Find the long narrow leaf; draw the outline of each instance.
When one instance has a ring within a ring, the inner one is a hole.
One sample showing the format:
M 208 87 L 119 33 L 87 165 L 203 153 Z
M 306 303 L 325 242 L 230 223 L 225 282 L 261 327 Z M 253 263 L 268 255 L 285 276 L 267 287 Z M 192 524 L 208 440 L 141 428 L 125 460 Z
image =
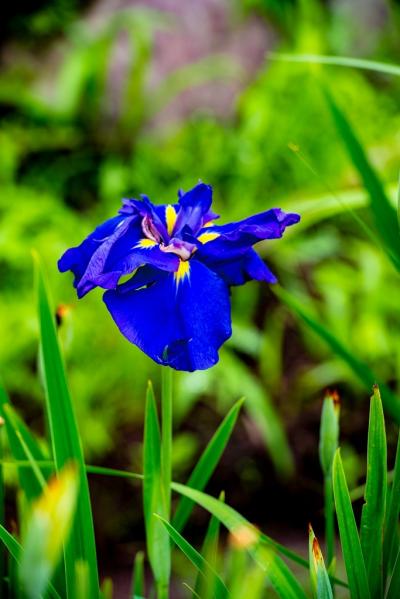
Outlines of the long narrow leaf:
M 3 466 L 4 465 L 0 464 L 0 526 L 4 527 L 5 523 L 5 496 L 4 475 Z M 4 548 L 2 543 L 0 550 L 0 597 L 5 596 L 5 583 L 4 576 L 5 578 L 6 568 L 5 557 L 6 557 Z M 0 423 L 0 459 L 3 460 L 3 440 L 4 436 L 3 433 L 3 424 L 5 423 Z
M 281 599 L 308 599 L 299 582 L 286 564 L 278 554 L 271 548 L 264 545 L 257 545 L 254 549 L 250 549 L 250 553 L 255 560 L 265 572 L 266 576 L 269 580 L 277 593 Z
M 210 563 L 214 570 L 218 570 L 218 566 L 217 562 L 218 558 L 218 548 L 220 528 L 220 521 L 215 516 L 211 515 L 211 516 L 201 550 L 201 555 Z M 213 596 L 213 590 L 215 586 L 215 577 L 209 576 L 206 580 L 198 573 L 195 584 L 195 593 L 203 597 L 208 598 Z M 224 501 L 225 495 L 223 491 L 218 498 L 222 501 Z
M 10 554 L 17 564 L 19 564 L 22 556 L 23 551 L 21 546 L 17 540 L 0 524 L 0 540 L 5 546 Z M 48 592 L 49 596 L 53 599 L 61 599 L 60 596 L 51 584 L 50 584 L 48 588 Z M 16 591 L 16 587 L 11 590 Z
M 389 583 L 387 593 L 384 599 L 398 599 L 400 596 L 400 549 L 399 549 L 394 565 L 393 571 Z
M 329 577 L 318 541 L 310 524 L 309 529 L 309 549 L 310 571 L 310 575 L 313 589 L 316 599 L 333 599 L 333 593 Z
M 372 597 L 381 597 L 383 592 L 382 567 L 382 545 L 386 503 L 387 475 L 387 451 L 385 425 L 382 405 L 378 387 L 375 385 L 371 399 L 369 420 L 366 485 L 364 498 L 365 502 L 363 506 L 360 531 L 360 539 L 366 567 L 370 590 Z
M 215 577 L 216 582 L 215 589 L 216 599 L 225 599 L 229 596 L 229 592 L 223 581 L 215 570 L 197 550 L 169 523 L 164 519 L 162 517 L 158 516 L 168 532 L 171 538 L 186 556 L 205 577 L 209 575 Z
M 393 479 L 393 483 L 387 497 L 387 503 L 386 518 L 384 532 L 383 555 L 383 580 L 385 584 L 394 562 L 394 560 L 400 548 L 398 528 L 398 521 L 400 510 L 400 433 L 399 431 L 397 446 Z M 400 560 L 397 568 L 400 568 Z
M 169 535 L 160 521 L 155 518 L 154 513 L 164 514 L 166 510 L 165 499 L 163 495 L 163 489 L 161 473 L 161 458 L 160 454 L 161 440 L 157 409 L 152 386 L 149 382 L 146 398 L 145 420 L 144 431 L 143 464 L 144 477 L 143 484 L 143 503 L 146 532 L 146 540 L 149 559 L 159 590 L 163 588 L 163 593 L 168 586 L 170 573 L 170 544 Z
M 138 551 L 135 556 L 134 565 L 133 577 L 132 582 L 132 591 L 131 593 L 132 599 L 135 599 L 135 597 L 144 596 L 144 554 L 142 551 Z
M 242 398 L 232 407 L 220 425 L 205 449 L 194 469 L 187 483 L 187 486 L 200 490 L 204 489 L 216 467 L 225 449 L 233 430 L 240 410 L 244 400 Z M 182 531 L 188 519 L 195 503 L 186 497 L 182 497 L 179 503 L 173 519 L 173 525 L 178 531 Z
M 296 314 L 300 317 L 303 322 L 327 344 L 335 354 L 339 356 L 345 362 L 369 392 L 376 382 L 379 386 L 383 404 L 386 411 L 394 418 L 397 423 L 400 423 L 400 399 L 391 391 L 387 385 L 378 379 L 367 364 L 356 358 L 352 352 L 343 345 L 343 343 L 302 307 L 299 301 L 286 291 L 278 286 L 274 286 L 274 291 L 277 296 Z
M 362 179 L 370 198 L 370 207 L 374 220 L 376 228 L 380 236 L 382 244 L 397 269 L 400 270 L 400 239 L 399 230 L 396 212 L 387 197 L 382 184 L 369 161 L 350 123 L 329 92 L 325 89 L 325 95 L 337 129 L 345 145 L 351 159 L 354 165 Z
M 79 484 L 77 469 L 73 463 L 65 466 L 61 472 L 46 485 L 40 498 L 33 502 L 23 533 L 23 551 L 19 571 L 19 577 L 27 597 L 34 599 L 42 596 L 47 588 L 57 566 L 70 531 L 75 511 Z
M 341 542 L 344 561 L 346 569 L 351 599 L 370 599 L 370 593 L 365 565 L 359 537 L 346 480 L 340 455 L 340 450 L 337 450 L 333 464 L 333 485 L 335 502 Z
M 362 59 L 354 57 L 333 56 L 310 54 L 299 54 L 277 53 L 272 52 L 267 56 L 274 60 L 297 63 L 323 64 L 328 65 L 355 68 L 365 70 L 396 76 L 400 76 L 400 66 L 393 64 Z
M 0 384 L 0 414 L 4 420 L 6 429 L 9 447 L 12 455 L 16 461 L 22 461 L 26 460 L 26 453 L 23 446 L 24 442 L 36 462 L 42 462 L 46 457 L 33 436 L 12 407 L 8 397 L 5 391 Z M 29 501 L 37 498 L 41 493 L 41 486 L 33 472 L 26 468 L 18 470 L 18 474 L 21 487 Z M 48 478 L 49 470 L 41 466 L 41 472 L 44 478 Z
M 308 569 L 308 561 L 304 559 L 299 555 L 276 542 L 268 536 L 260 532 L 247 520 L 233 508 L 221 501 L 207 494 L 178 483 L 172 483 L 172 490 L 189 498 L 218 518 L 225 527 L 233 534 L 244 532 L 249 538 L 259 539 L 260 543 L 277 552 L 296 563 Z M 334 577 L 335 584 L 347 587 L 347 585 L 340 580 Z
M 40 327 L 40 348 L 46 395 L 46 406 L 56 471 L 60 471 L 65 464 L 72 460 L 76 463 L 79 471 L 80 486 L 76 514 L 69 541 L 65 549 L 66 582 L 68 594 L 74 593 L 75 579 L 75 560 L 81 560 L 87 563 L 88 568 L 89 590 L 90 597 L 98 597 L 99 587 L 94 530 L 89 490 L 80 438 L 73 408 L 67 384 L 62 357 L 58 342 L 55 326 L 54 314 L 50 306 L 44 278 L 38 258 L 36 257 L 36 272 L 38 299 L 38 308 Z

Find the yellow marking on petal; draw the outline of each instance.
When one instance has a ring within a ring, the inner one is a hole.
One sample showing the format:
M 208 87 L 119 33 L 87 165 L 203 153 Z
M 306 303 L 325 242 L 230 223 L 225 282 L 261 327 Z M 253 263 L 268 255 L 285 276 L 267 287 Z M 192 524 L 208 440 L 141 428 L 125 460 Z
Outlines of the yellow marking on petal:
M 214 232 L 207 232 L 199 235 L 197 239 L 202 243 L 204 244 L 214 240 L 218 238 L 220 235 L 220 233 Z
M 165 215 L 167 227 L 168 235 L 172 235 L 175 225 L 177 217 L 177 214 L 175 208 L 171 205 L 167 205 L 165 211 Z
M 150 249 L 158 245 L 159 244 L 155 241 L 147 238 L 143 238 L 134 246 L 135 248 L 146 249 Z
M 204 228 L 210 227 L 214 225 L 214 222 L 213 221 L 209 221 L 203 225 L 203 229 Z
M 185 279 L 185 278 L 190 276 L 190 266 L 189 261 L 186 261 L 180 260 L 178 269 L 174 274 L 175 280 L 177 284 L 177 285 Z

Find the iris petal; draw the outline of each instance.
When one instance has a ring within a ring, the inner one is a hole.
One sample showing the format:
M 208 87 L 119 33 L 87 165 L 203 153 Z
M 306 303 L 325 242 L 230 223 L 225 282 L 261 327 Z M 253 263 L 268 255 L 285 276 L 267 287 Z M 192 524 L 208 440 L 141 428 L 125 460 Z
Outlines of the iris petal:
M 244 254 L 234 259 L 225 261 L 219 261 L 203 259 L 204 263 L 219 276 L 223 279 L 228 286 L 234 286 L 241 285 L 253 279 L 260 281 L 264 281 L 268 283 L 277 283 L 277 278 L 267 266 L 254 249 L 250 249 Z
M 82 297 L 97 285 L 93 281 L 93 275 L 101 272 L 103 266 L 113 245 L 120 236 L 124 235 L 129 225 L 136 217 L 134 216 L 128 217 L 121 215 L 108 220 L 95 229 L 79 246 L 67 250 L 59 260 L 58 265 L 60 272 L 65 272 L 70 270 L 75 274 L 74 283 L 74 287 L 77 289 L 78 297 Z
M 179 203 L 180 207 L 175 226 L 175 232 L 178 233 L 186 227 L 190 229 L 193 234 L 197 233 L 202 226 L 209 220 L 216 217 L 210 210 L 212 201 L 212 187 L 203 183 L 200 183 L 191 190 L 179 196 Z
M 291 213 L 286 213 L 279 209 L 273 209 L 250 217 L 241 221 L 234 223 L 206 228 L 200 233 L 218 233 L 219 237 L 214 240 L 209 242 L 198 248 L 198 258 L 205 257 L 213 257 L 217 260 L 222 261 L 239 257 L 245 253 L 256 243 L 262 240 L 282 237 L 286 227 L 297 223 L 300 219 L 299 215 Z
M 116 287 L 121 276 L 131 273 L 143 264 L 150 264 L 163 270 L 174 271 L 178 268 L 179 259 L 176 255 L 163 253 L 157 244 L 145 247 L 139 245 L 143 235 L 141 224 L 141 216 L 132 216 L 126 217 L 121 216 L 111 219 L 96 229 L 80 246 L 68 250 L 59 261 L 59 268 L 61 272 L 72 270 L 75 275 L 74 285 L 77 290 L 78 297 L 82 297 L 96 286 L 111 289 Z
M 228 287 L 217 275 L 202 264 L 193 260 L 186 264 L 184 276 L 178 276 L 145 266 L 129 281 L 115 290 L 107 291 L 104 295 L 104 300 L 113 318 L 120 330 L 129 341 L 135 344 L 157 362 L 181 370 L 190 371 L 209 368 L 218 361 L 218 349 L 231 334 L 230 304 Z

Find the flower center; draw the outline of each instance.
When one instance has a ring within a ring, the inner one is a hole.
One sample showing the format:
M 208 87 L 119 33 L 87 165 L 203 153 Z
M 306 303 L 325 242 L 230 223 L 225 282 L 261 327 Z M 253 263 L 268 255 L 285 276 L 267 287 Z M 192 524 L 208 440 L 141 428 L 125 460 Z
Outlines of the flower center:
M 168 245 L 160 244 L 160 250 L 167 253 L 173 253 L 179 256 L 182 261 L 188 261 L 197 247 L 193 244 L 173 237 Z

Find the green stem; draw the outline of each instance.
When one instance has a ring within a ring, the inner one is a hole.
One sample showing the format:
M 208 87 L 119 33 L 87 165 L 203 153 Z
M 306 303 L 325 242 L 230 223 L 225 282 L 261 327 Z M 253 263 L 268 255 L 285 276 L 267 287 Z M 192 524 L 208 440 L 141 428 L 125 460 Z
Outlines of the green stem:
M 172 381 L 173 371 L 168 367 L 162 367 L 161 384 L 161 480 L 163 499 L 163 507 L 164 513 L 162 514 L 169 522 L 171 510 L 171 490 L 172 468 L 172 446 L 173 424 L 172 395 Z M 157 584 L 157 599 L 168 599 L 169 595 L 169 575 L 166 578 L 162 577 Z M 169 542 L 167 547 L 171 548 Z M 159 521 L 158 526 L 162 525 Z
M 169 595 L 169 591 L 168 586 L 163 583 L 159 583 L 157 586 L 157 599 L 168 599 Z
M 324 508 L 325 514 L 325 537 L 326 545 L 327 565 L 330 566 L 335 555 L 335 543 L 334 520 L 334 506 L 333 491 L 331 473 L 324 477 L 324 500 L 325 504 Z
M 171 494 L 171 480 L 172 474 L 171 470 L 172 440 L 172 427 L 173 423 L 172 416 L 172 376 L 173 372 L 171 368 L 167 367 L 162 367 L 162 374 L 161 407 L 161 472 L 165 501 L 165 512 L 164 516 L 168 521 L 170 518 Z
M 3 467 L 4 466 L 0 465 L 0 524 L 5 526 L 5 501 L 4 478 Z M 5 564 L 6 566 L 5 557 L 6 557 L 4 548 L 3 543 L 0 549 L 0 597 L 2 597 L 5 592 L 5 585 L 4 581 L 5 573 Z M 3 459 L 3 432 L 4 420 L 0 425 L 0 458 Z

